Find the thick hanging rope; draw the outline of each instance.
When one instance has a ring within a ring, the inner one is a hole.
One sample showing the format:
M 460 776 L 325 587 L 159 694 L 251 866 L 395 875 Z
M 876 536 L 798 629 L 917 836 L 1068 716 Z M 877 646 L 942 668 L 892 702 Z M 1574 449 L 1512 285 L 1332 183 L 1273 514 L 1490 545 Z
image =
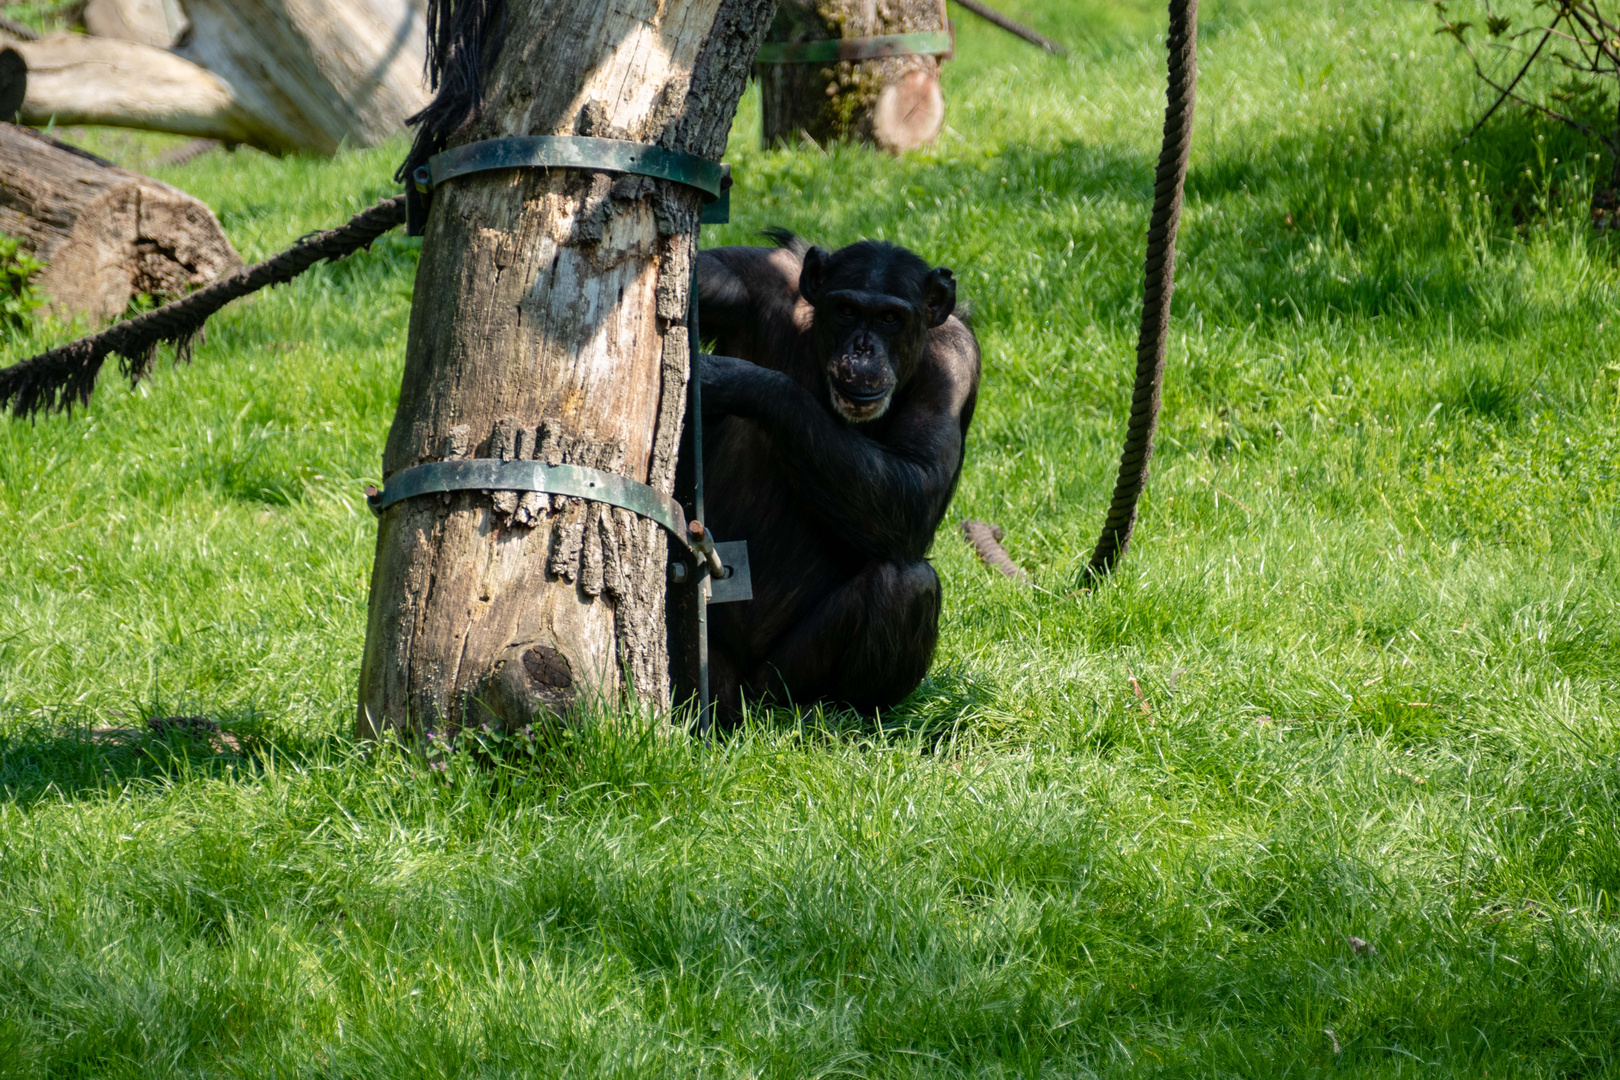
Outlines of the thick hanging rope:
M 86 337 L 70 342 L 0 371 L 0 409 L 9 408 L 18 418 L 42 411 L 70 411 L 75 404 L 87 404 L 105 359 L 113 353 L 121 357 L 123 373 L 134 383 L 150 372 L 159 342 L 175 343 L 178 359 L 189 359 L 191 342 L 208 317 L 233 300 L 294 278 L 321 260 L 337 260 L 371 244 L 378 237 L 404 222 L 405 196 L 396 196 L 380 201 L 338 228 L 311 234 L 269 260 L 239 270 L 180 299 Z
M 1196 85 L 1197 0 L 1171 0 L 1169 10 L 1167 103 L 1161 152 L 1156 169 L 1155 190 L 1145 264 L 1144 301 L 1137 350 L 1137 366 L 1131 411 L 1114 494 L 1100 538 L 1091 557 L 1086 576 L 1096 578 L 1109 574 L 1125 552 L 1135 523 L 1140 495 L 1147 481 L 1161 397 L 1174 275 L 1175 243 L 1180 217 L 1192 130 Z

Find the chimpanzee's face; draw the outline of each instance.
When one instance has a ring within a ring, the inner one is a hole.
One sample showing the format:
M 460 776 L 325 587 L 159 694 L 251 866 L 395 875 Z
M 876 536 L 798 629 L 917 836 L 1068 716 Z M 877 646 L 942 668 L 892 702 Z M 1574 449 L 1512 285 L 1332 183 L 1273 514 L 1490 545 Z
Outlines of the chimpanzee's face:
M 874 420 L 886 413 L 894 394 L 908 383 L 922 358 L 928 329 L 942 324 L 955 309 L 955 283 L 950 269 L 932 268 L 907 250 L 885 243 L 867 241 L 831 253 L 812 247 L 804 257 L 799 286 L 800 294 L 814 307 L 814 339 L 824 366 L 831 409 L 853 424 Z

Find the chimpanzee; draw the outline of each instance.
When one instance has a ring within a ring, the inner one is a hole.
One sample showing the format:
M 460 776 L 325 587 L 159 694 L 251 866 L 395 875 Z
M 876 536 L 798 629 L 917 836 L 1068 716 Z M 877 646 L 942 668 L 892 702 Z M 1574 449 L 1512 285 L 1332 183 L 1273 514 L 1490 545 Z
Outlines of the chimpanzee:
M 697 268 L 700 332 L 718 354 L 700 361 L 707 513 L 714 536 L 748 542 L 754 600 L 710 608 L 711 687 L 722 719 L 735 721 L 744 695 L 804 703 L 822 699 L 868 710 L 897 704 L 921 682 L 937 645 L 941 582 L 925 556 L 959 479 L 979 382 L 980 356 L 975 336 L 955 312 L 956 284 L 950 269 L 932 267 L 904 247 L 868 240 L 828 253 L 783 230 L 766 230 L 776 248 L 726 247 L 699 253 Z

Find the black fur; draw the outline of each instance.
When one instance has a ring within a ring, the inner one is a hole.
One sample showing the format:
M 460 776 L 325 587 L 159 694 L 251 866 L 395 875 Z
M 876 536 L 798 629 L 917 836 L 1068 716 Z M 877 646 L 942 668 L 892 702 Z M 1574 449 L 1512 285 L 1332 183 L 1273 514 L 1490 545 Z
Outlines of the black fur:
M 716 537 L 749 540 L 754 600 L 711 609 L 711 682 L 723 717 L 736 718 L 742 697 L 769 694 L 800 703 L 826 699 L 865 709 L 891 706 L 910 694 L 925 674 L 937 640 L 942 590 L 925 556 L 958 482 L 979 379 L 979 350 L 971 330 L 955 316 L 953 276 L 892 243 L 863 242 L 830 254 L 780 230 L 768 232 L 779 248 L 717 248 L 698 256 L 701 329 L 720 355 L 702 361 L 707 510 Z
M 409 188 L 413 171 L 442 149 L 449 137 L 476 118 L 482 105 L 485 57 L 499 50 L 505 26 L 506 0 L 429 0 L 426 15 L 427 41 L 425 68 L 430 88 L 437 92 L 425 108 L 406 120 L 418 128 L 410 151 L 394 177 Z

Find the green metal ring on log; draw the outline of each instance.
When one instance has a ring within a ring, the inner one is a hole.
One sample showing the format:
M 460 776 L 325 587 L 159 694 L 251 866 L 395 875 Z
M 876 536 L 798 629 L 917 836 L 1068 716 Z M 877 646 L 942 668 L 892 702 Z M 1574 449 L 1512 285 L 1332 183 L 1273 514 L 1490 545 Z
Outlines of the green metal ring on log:
M 766 42 L 754 59 L 761 64 L 810 63 L 870 60 L 897 56 L 949 54 L 954 49 L 951 34 L 945 30 L 938 30 L 867 37 L 793 42 Z
M 441 152 L 417 169 L 413 177 L 418 189 L 425 192 L 453 178 L 486 171 L 522 168 L 571 168 L 635 174 L 668 180 L 698 189 L 704 194 L 706 203 L 720 200 L 729 172 L 722 164 L 694 155 L 642 143 L 584 136 L 525 136 L 481 140 Z
M 368 493 L 367 502 L 377 514 L 396 503 L 418 496 L 459 491 L 504 491 L 537 492 L 576 497 L 627 509 L 660 525 L 690 551 L 693 545 L 680 504 L 652 487 L 623 476 L 588 467 L 528 460 L 502 461 L 491 457 L 430 462 L 404 469 L 390 477 L 381 492 Z

